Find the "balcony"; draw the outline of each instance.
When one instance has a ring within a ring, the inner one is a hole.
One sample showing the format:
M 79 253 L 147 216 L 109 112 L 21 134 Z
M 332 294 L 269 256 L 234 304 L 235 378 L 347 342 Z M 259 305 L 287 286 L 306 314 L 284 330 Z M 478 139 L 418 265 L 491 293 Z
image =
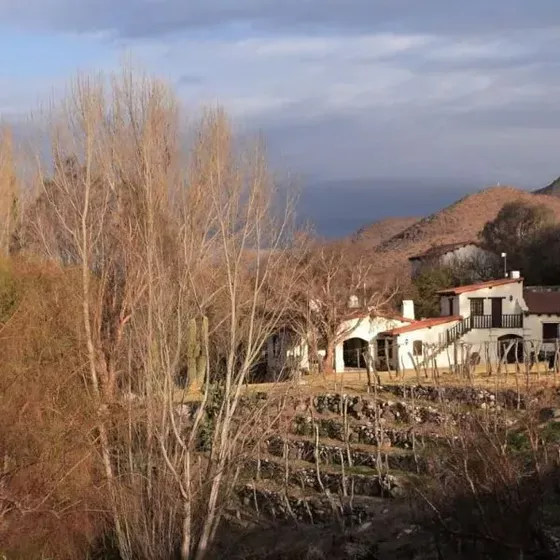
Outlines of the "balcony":
M 501 328 L 508 329 L 523 328 L 523 314 L 507 314 L 505 315 L 475 315 L 469 317 L 471 329 L 484 329 Z

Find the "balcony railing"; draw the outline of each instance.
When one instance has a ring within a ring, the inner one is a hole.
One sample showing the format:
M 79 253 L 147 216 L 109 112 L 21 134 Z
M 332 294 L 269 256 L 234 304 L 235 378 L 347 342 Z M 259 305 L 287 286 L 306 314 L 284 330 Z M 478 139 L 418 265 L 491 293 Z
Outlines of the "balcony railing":
M 457 340 L 471 329 L 469 317 L 468 317 L 457 323 L 446 331 L 444 338 L 439 344 L 449 345 Z
M 471 328 L 474 329 L 480 329 L 503 328 L 507 329 L 514 328 L 523 328 L 523 314 L 506 314 L 504 315 L 497 316 L 491 315 L 478 315 L 470 316 Z

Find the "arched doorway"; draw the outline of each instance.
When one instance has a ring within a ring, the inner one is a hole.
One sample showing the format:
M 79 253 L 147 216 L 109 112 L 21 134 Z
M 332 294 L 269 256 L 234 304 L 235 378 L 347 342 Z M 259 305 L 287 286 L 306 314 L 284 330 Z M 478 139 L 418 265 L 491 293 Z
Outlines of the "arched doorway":
M 343 342 L 343 359 L 345 368 L 364 369 L 366 368 L 365 356 L 367 356 L 369 352 L 369 346 L 367 341 L 360 338 L 351 338 Z
M 520 336 L 513 334 L 507 334 L 498 338 L 498 353 L 500 361 L 504 361 L 507 363 L 523 363 L 524 359 L 524 339 Z

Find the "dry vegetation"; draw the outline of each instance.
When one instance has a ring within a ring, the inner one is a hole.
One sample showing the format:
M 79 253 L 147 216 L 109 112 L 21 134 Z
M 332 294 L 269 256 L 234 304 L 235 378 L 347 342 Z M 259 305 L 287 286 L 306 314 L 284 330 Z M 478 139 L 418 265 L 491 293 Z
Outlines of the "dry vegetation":
M 180 111 L 172 93 L 161 83 L 126 72 L 112 79 L 80 78 L 47 116 L 51 160 L 30 163 L 19 176 L 8 132 L 0 144 L 0 553 L 7 558 L 117 558 L 121 560 L 201 559 L 210 557 L 359 557 L 344 546 L 321 552 L 324 533 L 305 532 L 305 540 L 286 539 L 280 551 L 261 524 L 270 512 L 323 524 L 334 517 L 338 525 L 328 529 L 345 543 L 386 510 L 385 498 L 401 496 L 404 488 L 418 488 L 422 502 L 438 513 L 425 536 L 442 534 L 454 543 L 464 526 L 446 524 L 455 497 L 471 491 L 464 510 L 480 513 L 462 522 L 476 528 L 477 544 L 503 538 L 502 528 L 489 524 L 491 496 L 520 488 L 526 479 L 542 481 L 550 474 L 557 442 L 546 439 L 535 422 L 542 406 L 555 406 L 555 393 L 525 388 L 539 405 L 482 415 L 475 399 L 465 422 L 462 398 L 442 399 L 436 390 L 430 403 L 411 390 L 419 382 L 440 390 L 445 372 L 416 372 L 414 380 L 392 378 L 386 387 L 369 384 L 374 393 L 364 397 L 366 379 L 332 396 L 328 376 L 300 391 L 296 384 L 247 385 L 262 357 L 263 345 L 279 327 L 309 330 L 335 344 L 332 335 L 348 304 L 348 297 L 363 286 L 362 307 L 385 307 L 391 296 L 375 273 L 381 261 L 346 258 L 345 248 L 314 250 L 307 237 L 295 234 L 290 200 L 281 205 L 260 144 L 241 145 L 222 110 L 210 110 L 191 126 L 191 144 L 180 142 Z M 457 208 L 497 206 L 511 189 L 489 190 L 425 220 L 383 243 L 383 251 L 395 250 L 395 259 L 417 250 L 440 227 L 441 240 L 450 241 L 462 211 Z M 378 544 L 370 538 L 385 539 L 385 558 L 397 557 L 393 542 L 410 521 L 406 502 L 395 500 L 391 517 L 370 533 L 368 546 L 359 553 L 376 557 Z M 524 501 L 498 500 L 500 515 L 509 508 L 530 528 L 542 529 L 541 519 L 528 519 Z M 528 450 L 509 445 L 513 428 L 504 428 L 505 413 L 515 415 L 517 433 L 529 441 Z M 520 531 L 506 548 L 519 554 L 533 546 L 535 539 Z M 476 374 L 454 371 L 454 382 L 474 392 Z M 431 461 L 431 473 L 446 483 L 434 489 L 421 466 Z M 445 441 L 441 458 L 423 442 Z M 529 379 L 529 370 L 509 378 Z M 23 192 L 35 195 L 22 205 Z M 494 196 L 494 206 L 479 197 Z
M 540 194 L 535 194 L 506 186 L 495 186 L 467 196 L 453 204 L 429 216 L 409 224 L 408 219 L 396 222 L 394 226 L 397 231 L 391 236 L 385 236 L 385 225 L 382 221 L 362 229 L 355 237 L 353 249 L 363 255 L 366 250 L 375 265 L 376 272 L 386 274 L 388 278 L 408 275 L 408 258 L 426 251 L 432 247 L 444 244 L 477 241 L 486 223 L 496 218 L 500 210 L 505 204 L 513 202 L 523 202 L 535 205 L 545 205 L 550 208 L 558 219 L 560 219 L 560 200 L 556 197 Z M 378 233 L 379 228 L 383 233 Z
M 417 217 L 396 217 L 383 219 L 372 224 L 359 229 L 350 240 L 359 245 L 371 248 L 378 246 L 396 236 L 416 223 L 421 219 Z
M 179 109 L 172 94 L 163 84 L 125 72 L 119 77 L 76 80 L 67 98 L 46 115 L 53 161 L 42 163 L 33 174 L 37 182 L 26 187 L 37 194 L 16 221 L 17 193 L 10 165 L 11 146 L 5 137 L 2 181 L 2 248 L 12 253 L 3 272 L 0 342 L 3 359 L 2 402 L 5 417 L 14 421 L 3 424 L 2 525 L 0 548 L 14 555 L 79 558 L 91 541 L 122 558 L 202 558 L 208 554 L 221 520 L 223 507 L 235 484 L 248 428 L 257 420 L 259 408 L 239 410 L 240 393 L 267 339 L 288 306 L 294 285 L 303 270 L 291 223 L 291 204 L 280 206 L 261 146 L 237 143 L 223 111 L 209 110 L 196 125 L 187 152 L 179 141 Z M 186 378 L 200 402 L 193 416 L 182 417 L 175 401 L 177 383 Z M 55 528 L 64 521 L 68 533 L 67 538 Z M 91 535 L 84 520 L 94 518 Z M 200 454 L 201 437 L 208 452 Z

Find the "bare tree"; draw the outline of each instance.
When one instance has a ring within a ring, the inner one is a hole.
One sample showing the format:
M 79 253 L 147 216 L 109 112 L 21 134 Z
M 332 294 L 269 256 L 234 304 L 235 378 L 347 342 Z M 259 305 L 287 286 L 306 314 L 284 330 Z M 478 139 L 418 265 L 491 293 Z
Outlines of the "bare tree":
M 203 558 L 210 549 L 227 502 L 237 481 L 248 442 L 254 439 L 255 418 L 263 413 L 266 406 L 239 407 L 245 383 L 267 340 L 285 314 L 301 271 L 301 252 L 294 250 L 291 203 L 279 205 L 279 194 L 268 171 L 261 144 L 240 146 L 222 110 L 207 111 L 195 132 L 193 145 L 186 154 L 179 140 L 179 110 L 171 92 L 160 83 L 125 73 L 118 79 L 78 79 L 65 102 L 51 113 L 52 173 L 40 173 L 40 193 L 30 213 L 34 223 L 24 232 L 22 244 L 63 266 L 80 272 L 81 336 L 87 361 L 87 379 L 97 413 L 97 440 L 109 494 L 115 541 L 122 558 L 167 558 L 179 546 L 182 558 Z M 175 382 L 184 370 L 194 385 L 196 405 L 187 405 Z M 186 424 L 180 417 L 185 405 L 197 413 Z M 209 430 L 207 447 L 200 448 L 201 436 Z
M 336 246 L 326 247 L 316 247 L 308 251 L 308 267 L 300 283 L 294 305 L 301 329 L 311 342 L 312 354 L 316 353 L 318 345 L 323 344 L 326 351 L 324 363 L 324 373 L 332 372 L 334 364 L 334 351 L 336 346 L 348 337 L 363 321 L 381 311 L 386 311 L 396 291 L 380 284 L 378 279 L 372 272 L 371 264 L 364 258 L 352 259 L 344 248 Z
M 209 401 L 209 385 L 207 381 L 202 403 L 197 412 L 188 441 L 184 443 L 175 429 L 175 453 L 171 457 L 166 447 L 161 446 L 166 462 L 177 481 L 185 501 L 186 521 L 191 517 L 191 526 L 184 525 L 182 551 L 186 559 L 189 549 L 196 558 L 203 558 L 209 550 L 219 524 L 225 502 L 223 498 L 231 493 L 239 475 L 239 453 L 249 432 L 254 433 L 254 414 L 263 414 L 262 406 L 250 412 L 239 407 L 243 387 L 253 365 L 259 358 L 266 340 L 275 331 L 287 310 L 300 272 L 301 253 L 292 249 L 291 206 L 287 206 L 283 212 L 278 212 L 275 188 L 266 168 L 266 163 L 261 146 L 252 146 L 247 150 L 237 152 L 234 136 L 223 111 L 209 111 L 201 123 L 190 169 L 187 201 L 199 200 L 203 205 L 203 213 L 189 213 L 185 220 L 181 240 L 186 261 L 191 264 L 185 269 L 189 285 L 196 286 L 193 296 L 199 313 L 209 318 L 210 328 L 207 362 L 222 372 L 217 380 L 221 393 L 214 422 L 210 448 L 203 477 L 206 482 L 201 498 L 202 513 L 197 533 L 193 532 L 191 505 L 193 501 L 192 464 L 198 430 Z M 212 280 L 201 284 L 201 277 L 210 263 L 213 269 Z M 211 350 L 216 358 L 210 361 Z M 205 219 L 201 228 L 200 217 Z
M 19 192 L 18 184 L 15 167 L 13 143 L 11 131 L 7 128 L 0 129 L 0 253 L 7 254 L 9 249 L 12 236 L 17 224 L 18 214 Z

